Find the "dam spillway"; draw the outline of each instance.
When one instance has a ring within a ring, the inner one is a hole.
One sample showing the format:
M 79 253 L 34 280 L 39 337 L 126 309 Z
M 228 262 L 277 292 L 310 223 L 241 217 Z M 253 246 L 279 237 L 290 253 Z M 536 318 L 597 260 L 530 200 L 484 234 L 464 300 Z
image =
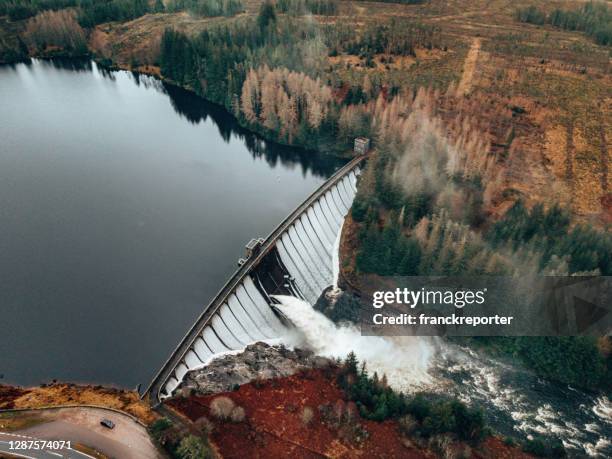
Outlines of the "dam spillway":
M 157 374 L 143 395 L 150 395 L 151 402 L 155 404 L 172 395 L 188 371 L 202 367 L 217 355 L 242 349 L 251 343 L 279 338 L 286 329 L 273 309 L 276 302 L 272 295 L 291 295 L 314 304 L 325 289 L 334 283 L 333 262 L 334 248 L 345 218 L 351 206 L 357 190 L 357 179 L 364 156 L 353 159 L 339 170 L 300 205 L 264 240 L 258 240 L 249 256 L 205 309 Z

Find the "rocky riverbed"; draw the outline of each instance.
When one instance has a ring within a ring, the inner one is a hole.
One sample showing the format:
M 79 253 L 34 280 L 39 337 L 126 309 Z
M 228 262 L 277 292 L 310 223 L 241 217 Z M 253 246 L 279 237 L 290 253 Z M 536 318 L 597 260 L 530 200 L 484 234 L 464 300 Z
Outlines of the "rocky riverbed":
M 227 354 L 216 359 L 200 369 L 190 371 L 185 377 L 177 393 L 183 396 L 196 395 L 205 395 L 230 391 L 241 385 L 254 381 L 259 381 L 291 376 L 304 370 L 329 368 L 335 365 L 334 361 L 324 357 L 316 356 L 310 351 L 299 349 L 292 349 L 282 346 L 270 345 L 263 342 L 258 342 L 246 347 L 244 351 L 238 354 Z

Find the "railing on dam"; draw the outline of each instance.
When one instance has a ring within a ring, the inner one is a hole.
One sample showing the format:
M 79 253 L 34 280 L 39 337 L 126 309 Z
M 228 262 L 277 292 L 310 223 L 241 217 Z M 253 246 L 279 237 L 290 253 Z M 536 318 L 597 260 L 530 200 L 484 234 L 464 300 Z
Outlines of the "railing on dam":
M 142 396 L 149 395 L 154 404 L 171 395 L 187 372 L 204 365 L 214 356 L 221 353 L 241 349 L 252 342 L 279 337 L 284 328 L 270 306 L 274 302 L 269 295 L 277 293 L 292 294 L 314 302 L 326 287 L 333 283 L 332 262 L 333 250 L 345 216 L 351 205 L 356 192 L 356 182 L 360 166 L 365 157 L 361 156 L 352 160 L 340 169 L 279 224 L 260 246 L 258 251 L 246 260 L 222 288 L 199 317 L 162 367 Z

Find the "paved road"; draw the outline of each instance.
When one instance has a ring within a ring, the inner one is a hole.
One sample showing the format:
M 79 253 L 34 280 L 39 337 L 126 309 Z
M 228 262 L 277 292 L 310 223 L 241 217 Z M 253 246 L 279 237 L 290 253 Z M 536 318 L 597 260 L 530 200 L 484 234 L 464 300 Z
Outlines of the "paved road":
M 37 439 L 70 441 L 74 444 L 78 443 L 92 448 L 111 458 L 132 459 L 156 459 L 160 457 L 145 428 L 126 415 L 102 409 L 84 408 L 64 408 L 37 412 L 45 422 L 23 430 L 0 436 L 0 440 L 7 441 L 15 438 L 6 438 L 7 435 L 21 435 Z M 76 451 L 63 451 L 45 452 L 28 450 L 20 452 L 22 457 L 58 459 L 60 457 L 82 459 L 91 457 Z M 115 423 L 115 428 L 111 430 L 100 425 L 100 419 L 108 419 Z M 8 451 L 8 445 L 0 444 L 0 450 Z

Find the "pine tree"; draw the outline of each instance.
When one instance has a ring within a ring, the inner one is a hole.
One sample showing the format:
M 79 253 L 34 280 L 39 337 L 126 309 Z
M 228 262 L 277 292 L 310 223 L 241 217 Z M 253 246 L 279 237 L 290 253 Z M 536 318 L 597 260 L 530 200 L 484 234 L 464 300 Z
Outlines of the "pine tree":
M 259 27 L 260 31 L 264 32 L 268 27 L 271 24 L 276 22 L 276 15 L 275 10 L 273 4 L 267 1 L 261 5 L 257 19 L 257 23 Z
M 357 375 L 358 373 L 358 363 L 359 363 L 354 352 L 350 351 L 347 356 L 344 363 L 344 367 L 347 372 L 347 373 Z

